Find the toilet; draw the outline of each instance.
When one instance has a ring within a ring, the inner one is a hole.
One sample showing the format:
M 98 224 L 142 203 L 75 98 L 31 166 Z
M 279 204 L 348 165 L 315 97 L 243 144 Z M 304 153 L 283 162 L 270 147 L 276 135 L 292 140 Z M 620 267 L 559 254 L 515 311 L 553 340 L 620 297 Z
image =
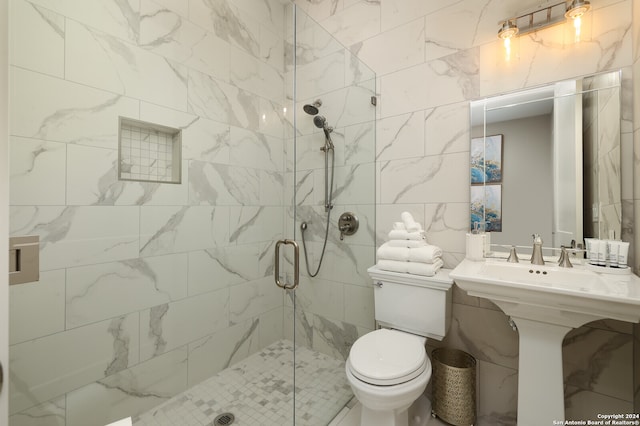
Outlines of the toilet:
M 361 426 L 408 426 L 421 418 L 425 425 L 430 412 L 416 414 L 412 412 L 413 422 L 409 424 L 409 409 L 422 396 L 431 376 L 432 368 L 425 346 L 427 338 L 442 340 L 449 328 L 451 313 L 451 290 L 453 282 L 449 277 L 449 270 L 441 269 L 434 277 L 428 277 L 385 271 L 373 266 L 367 270 L 374 284 L 375 318 L 379 329 L 363 335 L 353 344 L 345 366 L 347 378 L 355 396 L 361 404 Z

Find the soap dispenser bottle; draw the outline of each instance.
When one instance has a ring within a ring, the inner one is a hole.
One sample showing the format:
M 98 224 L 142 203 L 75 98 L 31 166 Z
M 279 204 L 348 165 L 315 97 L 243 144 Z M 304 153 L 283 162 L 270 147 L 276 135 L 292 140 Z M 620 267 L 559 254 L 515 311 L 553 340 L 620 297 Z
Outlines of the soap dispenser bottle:
M 485 236 L 479 222 L 474 222 L 474 228 L 471 232 L 467 234 L 466 239 L 466 258 L 473 260 L 479 261 L 484 259 L 485 241 Z

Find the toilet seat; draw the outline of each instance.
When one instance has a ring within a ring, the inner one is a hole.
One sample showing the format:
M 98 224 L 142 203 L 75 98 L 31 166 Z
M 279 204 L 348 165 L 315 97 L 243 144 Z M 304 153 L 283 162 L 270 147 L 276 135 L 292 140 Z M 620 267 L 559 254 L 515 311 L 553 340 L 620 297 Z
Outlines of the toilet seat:
M 389 386 L 407 382 L 419 376 L 426 368 L 429 362 L 424 346 L 424 340 L 417 336 L 395 330 L 379 329 L 360 337 L 351 348 L 347 363 L 352 374 L 361 381 L 374 385 Z

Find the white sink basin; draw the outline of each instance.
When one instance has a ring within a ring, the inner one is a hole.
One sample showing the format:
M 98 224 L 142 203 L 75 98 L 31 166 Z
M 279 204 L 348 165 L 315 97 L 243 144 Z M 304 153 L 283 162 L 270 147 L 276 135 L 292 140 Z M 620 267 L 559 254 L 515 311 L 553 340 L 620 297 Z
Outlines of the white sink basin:
M 449 274 L 456 284 L 470 295 L 487 298 L 492 301 L 513 319 L 518 328 L 519 338 L 518 405 L 518 426 L 530 426 L 549 425 L 564 418 L 564 401 L 562 363 L 562 342 L 568 331 L 594 320 L 610 318 L 631 322 L 640 322 L 640 278 L 632 274 L 622 275 L 596 272 L 583 265 L 568 269 L 552 265 L 541 266 L 524 263 L 513 264 L 499 259 L 487 259 L 479 262 L 464 260 Z
M 533 266 L 510 263 L 498 262 L 485 262 L 481 270 L 482 274 L 495 280 L 504 283 L 517 283 L 521 285 L 535 285 L 558 289 L 578 289 L 581 291 L 602 291 L 607 287 L 598 274 L 594 272 L 586 270 L 581 270 L 544 266 Z
M 451 276 L 459 287 L 473 295 L 490 299 L 510 315 L 524 315 L 528 318 L 575 327 L 597 319 L 609 318 L 632 322 L 640 322 L 640 279 L 633 274 L 621 275 L 599 273 L 580 265 L 570 268 L 561 268 L 556 265 L 537 266 L 526 263 L 509 263 L 501 259 L 488 259 L 482 262 L 465 260 L 451 272 Z M 534 307 L 540 311 L 537 316 Z

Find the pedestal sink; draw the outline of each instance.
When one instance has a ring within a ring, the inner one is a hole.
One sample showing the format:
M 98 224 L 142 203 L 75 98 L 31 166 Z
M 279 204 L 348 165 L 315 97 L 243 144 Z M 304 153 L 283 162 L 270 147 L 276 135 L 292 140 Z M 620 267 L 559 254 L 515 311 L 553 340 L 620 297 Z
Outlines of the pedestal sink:
M 514 320 L 519 333 L 518 422 L 518 426 L 552 425 L 554 421 L 564 420 L 564 403 L 562 361 L 562 343 L 565 336 L 570 330 L 595 320 L 608 318 L 631 322 L 640 322 L 640 278 L 630 273 L 625 274 L 621 271 L 607 270 L 618 274 L 599 272 L 589 265 L 577 265 L 573 268 L 560 268 L 556 265 L 539 266 L 526 263 L 508 263 L 502 259 L 486 259 L 482 261 L 473 261 L 465 259 L 449 274 L 456 284 L 470 295 L 489 299 Z

